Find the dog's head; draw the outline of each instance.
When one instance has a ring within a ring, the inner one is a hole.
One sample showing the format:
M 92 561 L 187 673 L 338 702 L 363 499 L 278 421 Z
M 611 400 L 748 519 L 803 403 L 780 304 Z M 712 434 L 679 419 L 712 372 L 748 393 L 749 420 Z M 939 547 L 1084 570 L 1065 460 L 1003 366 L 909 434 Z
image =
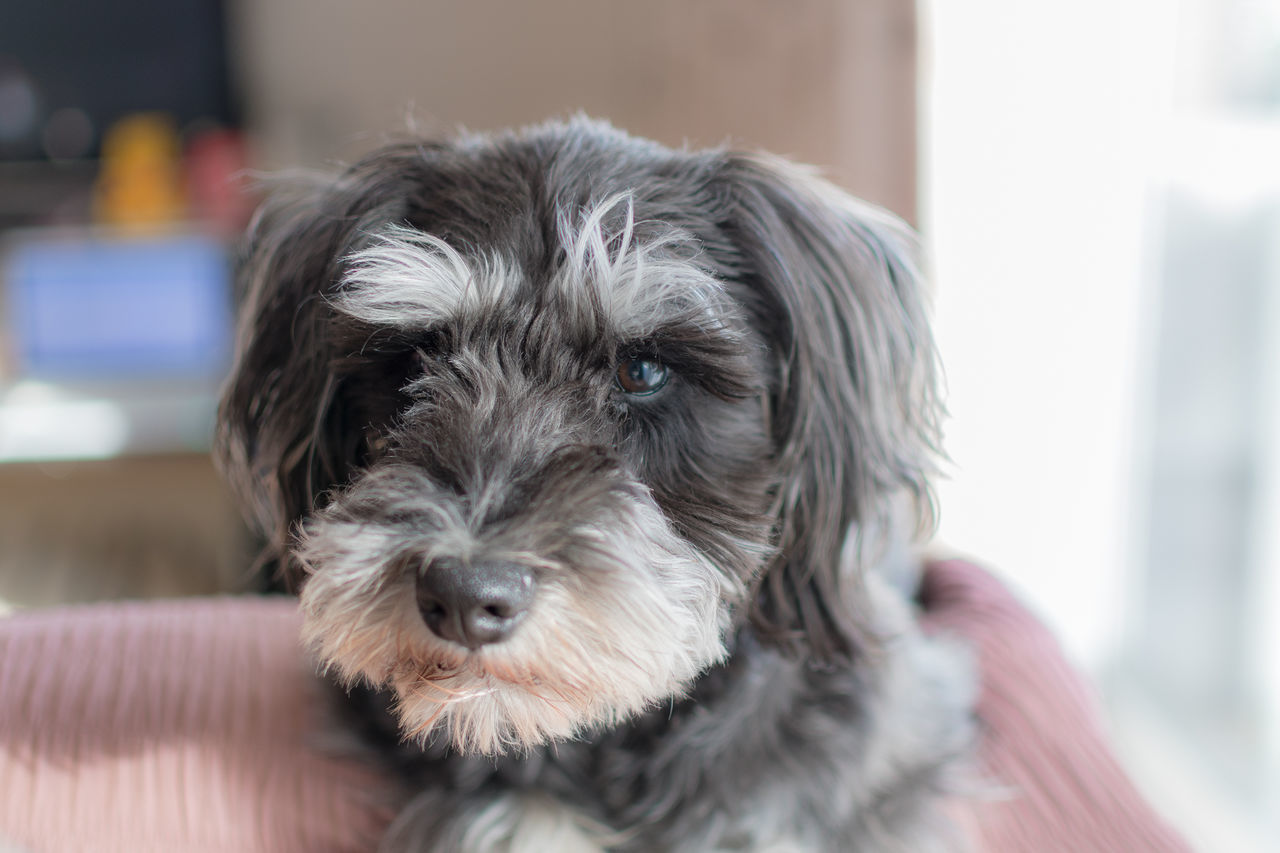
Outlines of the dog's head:
M 306 637 L 324 664 L 346 681 L 364 680 L 395 692 L 400 723 L 411 737 L 445 733 L 458 748 L 492 752 L 568 737 L 682 694 L 699 673 L 725 658 L 736 631 L 748 625 L 764 640 L 823 662 L 859 654 L 866 642 L 857 580 L 904 491 L 928 510 L 928 475 L 937 426 L 933 352 L 907 228 L 783 160 L 723 151 L 673 151 L 582 119 L 510 134 L 391 146 L 336 176 L 307 182 L 269 201 L 254 224 L 242 277 L 243 314 L 237 362 L 222 403 L 219 446 L 224 468 L 249 506 L 287 585 L 301 593 Z

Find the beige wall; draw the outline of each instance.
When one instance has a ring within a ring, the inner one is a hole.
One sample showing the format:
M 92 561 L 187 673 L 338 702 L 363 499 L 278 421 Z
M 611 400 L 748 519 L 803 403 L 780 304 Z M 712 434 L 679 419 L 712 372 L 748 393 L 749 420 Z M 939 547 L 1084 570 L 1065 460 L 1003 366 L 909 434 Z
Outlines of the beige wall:
M 119 460 L 0 465 L 0 614 L 8 605 L 37 606 L 108 599 L 173 596 L 241 589 L 249 585 L 247 571 L 254 553 L 235 506 L 207 456 L 191 454 L 141 457 Z
M 580 109 L 669 144 L 734 144 L 765 148 L 825 167 L 830 176 L 855 192 L 915 218 L 915 3 L 908 0 L 471 0 L 240 0 L 236 10 L 236 38 L 245 75 L 243 85 L 261 163 L 269 169 L 355 157 L 389 132 L 402 131 L 410 114 L 424 132 L 439 132 L 460 124 L 480 130 L 531 122 Z

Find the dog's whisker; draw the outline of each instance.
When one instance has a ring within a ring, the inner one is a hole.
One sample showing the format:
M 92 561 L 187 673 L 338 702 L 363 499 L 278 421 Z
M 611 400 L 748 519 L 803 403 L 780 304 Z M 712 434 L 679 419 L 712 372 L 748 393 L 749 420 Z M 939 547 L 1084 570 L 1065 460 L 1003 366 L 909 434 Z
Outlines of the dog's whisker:
M 441 692 L 457 693 L 459 691 L 447 686 L 441 682 L 456 680 L 456 673 L 428 667 L 417 670 L 417 680 L 420 684 Z
M 437 709 L 420 723 L 405 732 L 406 739 L 413 740 L 418 740 L 424 737 L 432 731 L 440 721 L 447 710 L 447 705 L 440 705 Z

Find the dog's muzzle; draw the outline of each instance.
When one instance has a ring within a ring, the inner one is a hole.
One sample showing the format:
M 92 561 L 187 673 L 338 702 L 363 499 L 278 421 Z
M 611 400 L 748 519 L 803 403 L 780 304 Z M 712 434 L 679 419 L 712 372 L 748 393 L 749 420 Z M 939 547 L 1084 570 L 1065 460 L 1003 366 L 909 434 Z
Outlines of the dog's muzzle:
M 526 615 L 534 597 L 534 578 L 531 568 L 507 561 L 485 561 L 469 562 L 455 557 L 436 557 L 419 573 L 416 584 L 417 603 L 423 619 L 430 630 L 440 638 L 473 649 L 507 639 Z

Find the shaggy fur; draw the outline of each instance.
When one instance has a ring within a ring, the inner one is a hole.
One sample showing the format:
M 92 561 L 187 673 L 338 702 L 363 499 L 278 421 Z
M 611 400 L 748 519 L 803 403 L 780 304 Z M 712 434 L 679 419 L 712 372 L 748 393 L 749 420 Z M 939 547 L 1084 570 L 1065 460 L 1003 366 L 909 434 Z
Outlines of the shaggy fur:
M 243 314 L 237 364 L 221 405 L 221 460 L 264 536 L 275 580 L 301 596 L 305 638 L 326 672 L 343 687 L 346 721 L 403 782 L 404 808 L 383 843 L 387 850 L 494 851 L 925 850 L 948 846 L 938 806 L 967 740 L 971 680 L 962 656 L 920 635 L 886 568 L 908 530 L 930 522 L 929 476 L 939 433 L 934 358 L 910 231 L 885 213 L 855 201 L 800 168 L 761 154 L 674 151 L 583 119 L 506 134 L 391 145 L 334 177 L 316 177 L 277 194 L 257 216 L 243 270 Z M 502 588 L 482 611 L 439 604 L 457 576 L 468 590 Z M 457 612 L 475 615 L 490 633 L 461 635 Z

